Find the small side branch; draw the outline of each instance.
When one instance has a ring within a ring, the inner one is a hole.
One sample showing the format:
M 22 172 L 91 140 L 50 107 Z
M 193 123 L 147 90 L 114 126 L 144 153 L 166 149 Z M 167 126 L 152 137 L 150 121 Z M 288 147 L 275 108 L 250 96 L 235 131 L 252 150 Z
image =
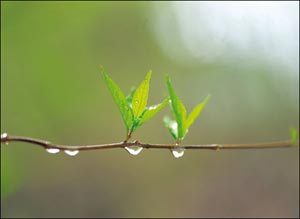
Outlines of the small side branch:
M 213 150 L 234 149 L 256 149 L 279 148 L 285 148 L 294 146 L 300 143 L 297 142 L 295 145 L 292 141 L 287 140 L 285 141 L 267 143 L 249 144 L 211 144 L 189 145 L 180 145 L 180 146 L 172 144 L 150 144 L 138 142 L 139 141 L 129 142 L 126 141 L 122 142 L 109 144 L 91 145 L 70 146 L 66 145 L 59 145 L 43 140 L 33 138 L 18 136 L 10 136 L 5 133 L 1 135 L 1 144 L 7 144 L 11 142 L 25 142 L 31 144 L 38 145 L 46 149 L 72 150 L 79 150 L 77 151 L 86 150 L 111 149 L 114 148 L 123 148 L 133 146 L 137 146 L 148 149 L 174 149 L 179 147 L 186 149 L 209 149 Z

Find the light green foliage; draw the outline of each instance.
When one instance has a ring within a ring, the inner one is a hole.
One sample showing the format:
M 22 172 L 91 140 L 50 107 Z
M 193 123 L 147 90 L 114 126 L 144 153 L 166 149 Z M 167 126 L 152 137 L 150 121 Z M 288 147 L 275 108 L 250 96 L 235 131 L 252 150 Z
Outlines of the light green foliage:
M 172 112 L 175 118 L 175 121 L 167 117 L 164 118 L 164 122 L 166 126 L 177 143 L 183 140 L 188 131 L 188 129 L 194 122 L 200 114 L 203 109 L 209 100 L 210 99 L 210 95 L 207 96 L 204 101 L 195 107 L 187 118 L 187 114 L 186 109 L 180 98 L 176 95 L 175 91 L 172 86 L 169 75 L 166 77 L 167 85 L 170 97 L 165 98 L 165 100 L 161 103 L 150 107 L 146 107 L 148 98 L 149 91 L 149 87 L 152 71 L 150 70 L 147 74 L 145 78 L 142 82 L 137 89 L 132 88 L 130 94 L 126 97 L 118 86 L 108 75 L 102 67 L 101 69 L 102 73 L 104 77 L 106 84 L 115 102 L 118 107 L 121 114 L 127 130 L 127 138 L 130 138 L 132 133 L 133 132 L 144 123 L 152 118 L 170 102 Z
M 132 108 L 135 120 L 139 118 L 143 112 L 147 104 L 149 89 L 149 85 L 152 73 L 151 69 L 147 74 L 145 79 L 139 86 L 134 93 L 132 101 Z
M 298 131 L 294 128 L 291 128 L 290 131 L 290 135 L 292 144 L 296 144 L 297 142 L 298 135 Z
M 186 133 L 186 111 L 185 107 L 182 102 L 176 94 L 171 84 L 171 82 L 169 76 L 167 76 L 166 81 L 167 79 L 167 84 L 170 97 L 171 101 L 171 108 L 174 115 L 175 119 L 177 123 L 177 129 L 178 131 L 177 140 L 182 140 L 184 137 Z
M 167 98 L 161 103 L 150 107 L 146 107 L 148 98 L 149 89 L 149 85 L 151 77 L 152 71 L 150 70 L 147 74 L 145 80 L 141 83 L 137 89 L 132 88 L 130 94 L 126 97 L 118 86 L 108 75 L 102 67 L 101 70 L 104 77 L 106 84 L 114 100 L 118 107 L 124 121 L 127 131 L 127 137 L 129 138 L 134 131 L 144 123 L 150 119 L 166 106 L 170 98 Z
M 102 67 L 101 70 L 105 80 L 107 86 L 121 114 L 127 130 L 127 134 L 130 129 L 131 129 L 133 122 L 133 113 L 131 108 L 130 108 L 126 98 L 125 97 L 125 96 L 119 87 L 108 75 Z
M 139 122 L 138 126 L 140 126 L 144 123 L 150 119 L 155 115 L 167 105 L 169 101 L 169 98 L 166 98 L 162 103 L 152 106 L 146 108 L 143 113 L 140 121 Z
M 177 140 L 178 136 L 177 122 L 173 120 L 172 121 L 169 117 L 165 116 L 163 122 L 164 120 L 165 125 L 168 129 L 174 139 Z
M 205 99 L 205 100 L 195 107 L 189 115 L 186 123 L 186 128 L 188 129 L 194 122 L 200 114 L 203 109 L 209 100 L 211 96 L 212 95 L 208 95 Z
M 205 99 L 205 100 L 195 107 L 187 118 L 187 114 L 186 109 L 182 102 L 176 94 L 172 86 L 169 75 L 168 77 L 167 75 L 166 80 L 171 102 L 171 109 L 175 118 L 176 121 L 172 121 L 167 116 L 164 120 L 166 126 L 177 143 L 178 143 L 182 140 L 183 140 L 188 131 L 188 128 L 192 125 L 203 109 L 209 100 L 210 99 L 210 95 L 208 95 Z
M 126 98 L 128 103 L 130 104 L 128 105 L 131 105 L 134 93 L 135 93 L 136 89 L 135 87 L 132 87 L 130 93 Z

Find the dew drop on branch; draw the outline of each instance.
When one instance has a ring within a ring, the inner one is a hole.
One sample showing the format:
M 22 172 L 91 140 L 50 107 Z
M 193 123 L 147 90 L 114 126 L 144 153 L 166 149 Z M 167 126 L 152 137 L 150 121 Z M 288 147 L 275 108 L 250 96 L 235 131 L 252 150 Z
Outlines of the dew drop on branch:
M 78 154 L 80 152 L 77 150 L 66 150 L 64 151 L 67 155 L 72 156 L 74 156 Z
M 179 148 L 173 149 L 172 148 L 172 153 L 175 158 L 179 158 L 183 156 L 185 151 L 185 149 L 180 147 Z
M 2 134 L 1 135 L 1 142 L 2 140 L 2 139 L 6 139 L 8 135 L 6 134 L 8 133 L 4 133 Z M 6 141 L 2 142 L 6 145 L 8 145 L 8 141 Z
M 45 150 L 47 151 L 47 152 L 52 154 L 56 154 L 56 153 L 60 152 L 60 150 L 56 148 L 49 148 Z
M 1 139 L 7 138 L 7 133 L 2 133 L 1 135 Z
M 135 146 L 131 146 L 129 147 L 125 147 L 125 148 L 129 153 L 133 155 L 137 155 L 142 151 L 143 147 Z

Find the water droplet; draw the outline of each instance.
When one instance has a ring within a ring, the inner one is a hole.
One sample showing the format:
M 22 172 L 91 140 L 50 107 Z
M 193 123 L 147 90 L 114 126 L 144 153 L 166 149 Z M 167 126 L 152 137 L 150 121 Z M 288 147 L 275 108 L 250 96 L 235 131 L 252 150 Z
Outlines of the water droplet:
M 56 154 L 56 153 L 60 152 L 60 150 L 56 148 L 49 148 L 45 150 L 47 151 L 47 152 L 52 154 Z
M 170 126 L 170 127 L 172 131 L 175 135 L 176 137 L 178 134 L 178 126 L 177 122 L 173 121 L 171 121 Z
M 3 133 L 2 135 L 1 133 L 1 139 L 7 138 L 7 133 Z
M 7 140 L 8 135 L 6 134 L 8 133 L 4 133 L 2 134 L 1 135 L 1 142 L 4 143 L 6 145 L 8 145 L 8 141 L 4 141 Z M 3 142 L 2 141 L 3 139 Z
M 172 153 L 175 158 L 179 158 L 183 156 L 185 151 L 185 148 L 184 148 L 178 147 L 180 148 L 172 149 Z
M 155 106 L 151 106 L 147 109 L 149 110 L 153 110 L 156 109 L 157 106 L 156 105 Z
M 70 156 L 74 156 L 78 154 L 80 152 L 77 150 L 65 150 L 64 152 Z
M 137 155 L 142 151 L 143 147 L 137 146 L 131 146 L 129 147 L 125 147 L 125 148 L 129 153 L 133 155 Z

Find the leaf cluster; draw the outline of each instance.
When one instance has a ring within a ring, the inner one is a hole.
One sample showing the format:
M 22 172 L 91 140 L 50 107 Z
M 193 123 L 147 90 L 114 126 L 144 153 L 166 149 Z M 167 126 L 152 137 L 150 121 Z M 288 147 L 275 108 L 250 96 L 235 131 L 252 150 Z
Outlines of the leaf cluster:
M 175 120 L 171 120 L 169 117 L 165 117 L 164 120 L 166 126 L 170 132 L 172 136 L 176 141 L 176 143 L 180 143 L 184 138 L 187 133 L 189 128 L 194 122 L 210 99 L 210 95 L 207 96 L 204 101 L 197 105 L 187 117 L 186 109 L 182 102 L 176 94 L 172 86 L 169 76 L 166 77 L 166 80 L 169 93 L 169 96 L 164 99 L 161 103 L 148 107 L 147 106 L 150 82 L 152 73 L 151 69 L 147 74 L 145 78 L 137 88 L 132 88 L 129 94 L 126 97 L 120 88 L 109 76 L 106 72 L 102 66 L 101 70 L 106 84 L 122 116 L 126 129 L 126 141 L 130 138 L 133 132 L 139 127 L 149 120 L 153 117 L 169 103 L 174 116 Z
M 203 109 L 209 100 L 211 96 L 209 94 L 204 100 L 204 101 L 197 105 L 187 117 L 187 113 L 186 109 L 184 105 L 180 99 L 176 94 L 175 91 L 172 86 L 169 75 L 166 77 L 167 85 L 170 97 L 171 109 L 175 119 L 175 121 L 170 119 L 168 118 L 170 117 L 165 117 L 164 120 L 166 126 L 170 132 L 172 136 L 176 141 L 178 143 L 183 140 L 188 131 L 189 128 L 194 122 L 200 114 Z

